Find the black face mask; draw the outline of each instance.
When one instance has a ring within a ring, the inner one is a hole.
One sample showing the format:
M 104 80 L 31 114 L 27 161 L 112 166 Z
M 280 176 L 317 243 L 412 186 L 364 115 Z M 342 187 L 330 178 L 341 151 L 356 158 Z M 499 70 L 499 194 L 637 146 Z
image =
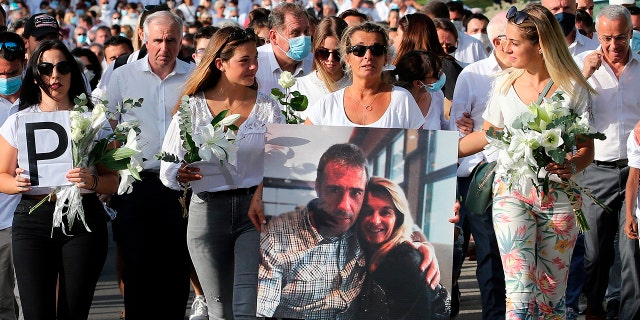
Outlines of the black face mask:
M 575 17 L 577 17 L 573 14 L 563 12 L 554 15 L 556 19 L 559 23 L 563 32 L 564 36 L 567 36 L 575 27 Z

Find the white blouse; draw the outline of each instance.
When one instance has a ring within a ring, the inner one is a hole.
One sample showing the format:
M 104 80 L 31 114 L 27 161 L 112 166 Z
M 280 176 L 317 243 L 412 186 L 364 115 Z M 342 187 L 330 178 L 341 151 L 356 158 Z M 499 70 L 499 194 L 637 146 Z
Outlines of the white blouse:
M 362 125 L 352 122 L 347 116 L 344 109 L 344 98 L 345 88 L 327 95 L 311 107 L 308 113 L 308 119 L 315 125 L 330 125 L 334 126 L 395 128 L 416 129 L 421 127 L 425 123 L 425 118 L 412 95 L 405 89 L 401 87 L 393 86 L 391 94 L 391 99 L 386 111 L 377 121 L 367 125 Z
M 306 119 L 308 112 L 312 104 L 320 100 L 326 95 L 331 93 L 322 80 L 318 77 L 316 69 L 309 74 L 296 79 L 296 83 L 291 88 L 292 91 L 298 90 L 299 92 L 307 97 L 309 102 L 308 108 L 304 111 L 297 113 L 303 120 Z M 344 88 L 351 84 L 351 77 L 345 73 L 343 77 L 336 82 L 336 90 Z
M 262 93 L 258 92 L 255 104 L 246 121 L 239 126 L 235 144 L 238 148 L 237 156 L 236 171 L 232 177 L 234 181 L 233 185 L 228 184 L 223 176 L 206 176 L 205 179 L 211 179 L 206 184 L 210 187 L 205 191 L 212 192 L 222 191 L 237 188 L 246 188 L 258 185 L 263 180 L 265 136 L 267 123 L 285 123 L 284 118 L 276 101 Z M 214 118 L 209 109 L 203 91 L 190 97 L 192 131 L 194 135 L 201 133 L 199 127 L 204 126 L 211 122 Z M 179 116 L 177 112 L 171 121 L 162 146 L 162 151 L 175 154 L 182 160 L 186 152 L 182 146 L 182 142 L 180 138 Z M 168 187 L 175 190 L 182 190 L 175 177 L 180 164 L 161 161 L 160 170 L 160 180 Z

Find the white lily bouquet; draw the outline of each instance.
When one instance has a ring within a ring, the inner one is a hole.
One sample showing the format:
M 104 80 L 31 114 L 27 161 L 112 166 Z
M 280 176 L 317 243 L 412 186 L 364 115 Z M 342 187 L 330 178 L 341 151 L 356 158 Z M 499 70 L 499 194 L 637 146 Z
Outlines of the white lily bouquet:
M 137 122 L 124 122 L 118 125 L 113 132 L 102 138 L 102 132 L 110 119 L 115 119 L 120 114 L 125 113 L 133 108 L 141 106 L 143 99 L 134 100 L 129 98 L 118 105 L 116 113 L 109 112 L 106 107 L 107 101 L 102 101 L 96 104 L 89 115 L 87 96 L 83 93 L 74 99 L 74 108 L 70 111 L 73 166 L 86 168 L 100 164 L 111 170 L 118 170 L 120 178 L 118 194 L 129 193 L 132 189 L 133 180 L 140 180 L 139 173 L 142 169 L 142 152 L 137 143 L 137 137 L 140 132 Z M 75 220 L 79 218 L 87 231 L 91 231 L 85 221 L 80 188 L 73 184 L 59 187 L 29 210 L 32 212 L 55 194 L 56 202 L 53 217 L 53 227 L 62 227 L 63 232 L 66 232 L 62 217 L 66 215 L 70 230 Z M 107 148 L 114 140 L 123 145 L 118 148 Z
M 552 162 L 563 164 L 567 155 L 573 153 L 577 143 L 586 138 L 605 140 L 605 134 L 598 132 L 591 132 L 587 119 L 581 117 L 572 110 L 562 106 L 563 97 L 561 92 L 555 95 L 539 104 L 534 102 L 529 106 L 529 110 L 516 118 L 511 126 L 512 130 L 508 128 L 498 131 L 492 129 L 487 132 L 489 145 L 495 147 L 499 152 L 499 165 L 509 177 L 509 183 L 507 187 L 511 190 L 517 185 L 522 190 L 516 190 L 523 195 L 530 191 L 525 189 L 532 184 L 541 196 L 545 198 L 549 193 L 549 171 L 544 175 L 544 179 L 539 182 L 538 177 L 543 169 Z M 596 203 L 605 208 L 586 188 L 580 186 L 571 178 L 567 179 L 563 178 L 560 183 L 563 190 L 567 195 L 576 215 L 578 224 L 581 230 L 586 231 L 589 227 L 581 207 L 582 202 L 580 195 L 584 194 L 592 199 Z
M 285 71 L 279 76 L 278 84 L 284 88 L 285 92 L 283 92 L 277 88 L 273 88 L 271 91 L 271 96 L 279 102 L 286 109 L 281 111 L 285 117 L 285 119 L 287 124 L 297 124 L 305 122 L 296 112 L 305 111 L 308 105 L 308 98 L 300 93 L 299 91 L 290 91 L 290 89 L 296 82 L 296 80 L 290 72 Z
M 155 155 L 156 159 L 167 162 L 192 164 L 201 161 L 211 162 L 215 161 L 219 161 L 220 167 L 224 169 L 228 165 L 232 167 L 236 162 L 236 157 L 238 148 L 235 144 L 236 138 L 234 131 L 239 129 L 234 123 L 240 118 L 240 114 L 233 114 L 227 115 L 228 110 L 224 110 L 215 116 L 209 124 L 197 127 L 197 135 L 193 131 L 193 126 L 191 118 L 192 114 L 189 102 L 189 96 L 185 95 L 181 99 L 180 105 L 178 109 L 180 136 L 182 142 L 182 146 L 186 152 L 182 160 L 177 155 L 165 152 L 161 152 Z M 183 214 L 187 216 L 187 205 L 186 200 L 188 185 L 183 187 L 183 196 L 180 200 L 183 208 Z

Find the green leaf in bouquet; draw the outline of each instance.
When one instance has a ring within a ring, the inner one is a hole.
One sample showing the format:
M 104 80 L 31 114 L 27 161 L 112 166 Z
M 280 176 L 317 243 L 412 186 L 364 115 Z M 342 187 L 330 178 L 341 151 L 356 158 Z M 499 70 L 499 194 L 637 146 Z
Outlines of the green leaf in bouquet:
M 229 110 L 223 110 L 216 115 L 211 122 L 211 123 L 215 128 L 216 124 L 217 124 L 225 118 Z
M 290 104 L 293 110 L 298 111 L 305 111 L 308 105 L 308 99 L 306 96 L 302 95 L 297 95 L 299 96 L 294 96 L 291 100 Z
M 239 130 L 239 127 L 237 125 L 233 124 L 229 125 L 226 127 L 231 130 L 235 131 Z
M 500 130 L 495 130 L 495 128 L 494 127 L 490 127 L 486 132 L 486 135 L 492 138 L 497 139 L 502 139 L 504 134 L 504 131 Z
M 285 96 L 283 92 L 279 89 L 277 88 L 273 88 L 271 91 L 271 95 L 274 99 L 279 100 Z
M 551 158 L 553 162 L 560 164 L 564 162 L 565 158 L 567 153 L 560 149 L 552 149 L 554 150 L 549 150 L 549 152 L 548 153 Z
M 167 162 L 176 163 L 180 163 L 181 160 L 176 156 L 176 155 L 165 152 L 160 152 L 154 155 L 154 159 Z
M 99 162 L 107 168 L 111 170 L 115 170 L 117 171 L 127 169 L 130 163 L 130 159 L 129 158 L 119 159 L 117 160 L 112 158 L 108 158 L 101 161 Z
M 106 159 L 120 160 L 125 159 L 129 160 L 129 158 L 137 153 L 135 150 L 128 148 L 122 147 L 120 148 L 116 148 L 108 150 L 104 155 L 103 158 Z
M 88 101 L 87 97 L 85 93 L 83 93 L 74 98 L 74 104 L 78 106 L 86 106 L 88 102 Z
M 138 170 L 133 165 L 132 167 L 130 163 L 127 166 L 127 168 L 129 171 L 131 175 L 135 179 L 139 181 L 141 181 L 141 178 Z

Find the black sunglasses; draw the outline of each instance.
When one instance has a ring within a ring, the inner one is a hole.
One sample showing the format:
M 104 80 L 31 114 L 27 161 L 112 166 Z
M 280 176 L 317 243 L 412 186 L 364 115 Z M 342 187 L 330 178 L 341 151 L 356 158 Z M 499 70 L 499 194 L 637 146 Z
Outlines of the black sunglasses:
M 335 50 L 329 50 L 325 48 L 317 48 L 315 52 L 317 56 L 320 60 L 327 60 L 332 56 L 334 61 L 340 61 L 340 55 L 339 51 Z
M 387 49 L 384 45 L 378 44 L 373 44 L 375 45 L 368 46 L 360 45 L 356 45 L 348 47 L 346 51 L 347 54 L 351 53 L 358 57 L 362 57 L 366 54 L 367 50 L 370 50 L 372 55 L 378 57 L 383 55 L 386 53 Z
M 228 35 L 225 41 L 222 46 L 218 49 L 218 51 L 215 56 L 216 57 L 220 54 L 222 50 L 227 44 L 233 40 L 234 41 L 243 41 L 248 39 L 252 39 L 255 40 L 256 36 L 254 30 L 251 28 L 247 28 L 245 29 L 236 29 Z
M 518 11 L 516 7 L 512 6 L 508 11 L 506 15 L 506 17 L 509 21 L 513 21 L 516 25 L 519 25 L 523 23 L 525 19 L 529 17 L 529 14 L 523 11 Z
M 54 66 L 58 72 L 59 73 L 63 75 L 69 74 L 71 71 L 71 64 L 67 61 L 61 61 L 54 65 L 54 64 L 47 62 L 43 62 L 38 64 L 37 66 L 37 70 L 40 75 L 49 76 L 53 73 Z
M 170 9 L 166 4 L 162 4 L 160 5 L 145 5 L 143 8 L 143 12 L 149 12 L 154 11 L 152 12 L 163 11 L 169 11 Z

